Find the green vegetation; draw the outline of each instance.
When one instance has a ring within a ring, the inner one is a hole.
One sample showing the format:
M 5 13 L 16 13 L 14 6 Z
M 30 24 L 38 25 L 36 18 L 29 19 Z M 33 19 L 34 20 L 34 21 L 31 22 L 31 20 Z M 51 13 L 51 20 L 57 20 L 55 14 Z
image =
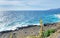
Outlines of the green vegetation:
M 54 30 L 56 29 L 48 29 L 50 30 L 46 30 L 44 33 L 44 37 L 48 37 L 49 36 L 56 31 Z
M 26 38 L 45 38 L 51 35 L 51 34 L 55 32 L 55 29 L 49 29 L 45 31 L 43 29 L 44 25 L 43 27 L 43 22 L 44 21 L 40 20 L 40 30 L 38 36 L 29 36 Z
M 46 38 L 51 35 L 51 34 L 55 32 L 55 29 L 50 29 L 45 31 L 44 30 L 42 38 Z M 40 34 L 40 32 L 38 36 L 29 36 L 26 38 L 41 38 Z

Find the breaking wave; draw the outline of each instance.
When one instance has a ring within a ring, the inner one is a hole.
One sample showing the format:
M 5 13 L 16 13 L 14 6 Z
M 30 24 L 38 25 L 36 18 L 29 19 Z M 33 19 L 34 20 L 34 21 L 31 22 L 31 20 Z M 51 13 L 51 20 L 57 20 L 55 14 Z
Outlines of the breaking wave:
M 45 23 L 56 23 L 56 22 L 60 22 L 60 13 L 59 14 L 48 14 L 46 15 L 46 14 L 40 15 L 39 13 L 36 13 L 36 14 L 35 13 L 32 13 L 30 14 L 30 13 L 28 14 L 27 13 L 25 14 L 25 13 L 21 13 L 21 14 L 17 13 L 16 14 L 15 13 L 10 13 L 8 14 L 7 12 L 6 15 L 5 14 L 3 15 L 2 13 L 0 17 L 0 31 L 6 31 L 6 30 L 15 30 L 17 27 L 24 27 L 29 25 L 39 25 L 40 16 L 42 18 L 43 22 L 45 24 Z M 34 14 L 35 14 L 35 15 Z M 2 19 L 1 19 L 2 18 Z

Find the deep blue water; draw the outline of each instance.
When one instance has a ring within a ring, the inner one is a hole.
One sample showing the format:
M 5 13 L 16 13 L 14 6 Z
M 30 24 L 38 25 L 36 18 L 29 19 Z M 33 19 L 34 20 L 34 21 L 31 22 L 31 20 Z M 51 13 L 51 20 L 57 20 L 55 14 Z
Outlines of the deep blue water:
M 17 28 L 15 27 L 21 27 L 30 25 L 34 25 L 34 24 L 38 25 L 39 24 L 39 20 L 42 19 L 43 21 L 43 23 L 53 23 L 60 22 L 60 10 L 47 10 L 45 11 L 6 11 L 0 12 L 0 31 L 9 30 L 13 30 Z

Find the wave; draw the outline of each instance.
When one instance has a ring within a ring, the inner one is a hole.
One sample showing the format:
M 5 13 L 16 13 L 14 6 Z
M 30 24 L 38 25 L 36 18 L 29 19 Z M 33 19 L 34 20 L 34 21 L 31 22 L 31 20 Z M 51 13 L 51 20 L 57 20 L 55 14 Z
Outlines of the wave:
M 15 30 L 17 27 L 24 27 L 29 25 L 39 25 L 40 23 L 39 23 L 39 20 L 34 20 L 34 19 L 37 19 L 34 17 L 34 18 L 28 19 L 27 21 L 21 23 L 18 21 L 18 22 L 13 22 L 14 23 L 8 24 L 8 26 L 3 26 L 3 27 L 1 26 L 0 31 L 6 31 L 6 30 Z M 43 23 L 56 23 L 56 22 L 60 22 L 60 14 L 53 14 L 53 15 L 44 15 L 44 18 L 41 19 L 43 20 Z M 30 23 L 30 21 L 34 20 L 33 22 Z M 34 23 L 36 21 L 36 23 Z M 39 18 L 38 18 L 39 19 Z M 37 21 L 38 21 L 38 22 Z
M 60 14 L 55 14 L 54 16 L 60 19 Z

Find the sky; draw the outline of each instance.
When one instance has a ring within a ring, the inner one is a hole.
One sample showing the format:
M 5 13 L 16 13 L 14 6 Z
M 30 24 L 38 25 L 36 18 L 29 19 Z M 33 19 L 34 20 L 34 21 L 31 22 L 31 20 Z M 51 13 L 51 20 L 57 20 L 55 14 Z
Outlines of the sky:
M 44 10 L 53 9 L 60 8 L 60 4 L 59 6 L 60 2 L 60 0 L 0 0 L 0 11 L 4 11 L 7 10 L 5 11 L 10 10 Z

